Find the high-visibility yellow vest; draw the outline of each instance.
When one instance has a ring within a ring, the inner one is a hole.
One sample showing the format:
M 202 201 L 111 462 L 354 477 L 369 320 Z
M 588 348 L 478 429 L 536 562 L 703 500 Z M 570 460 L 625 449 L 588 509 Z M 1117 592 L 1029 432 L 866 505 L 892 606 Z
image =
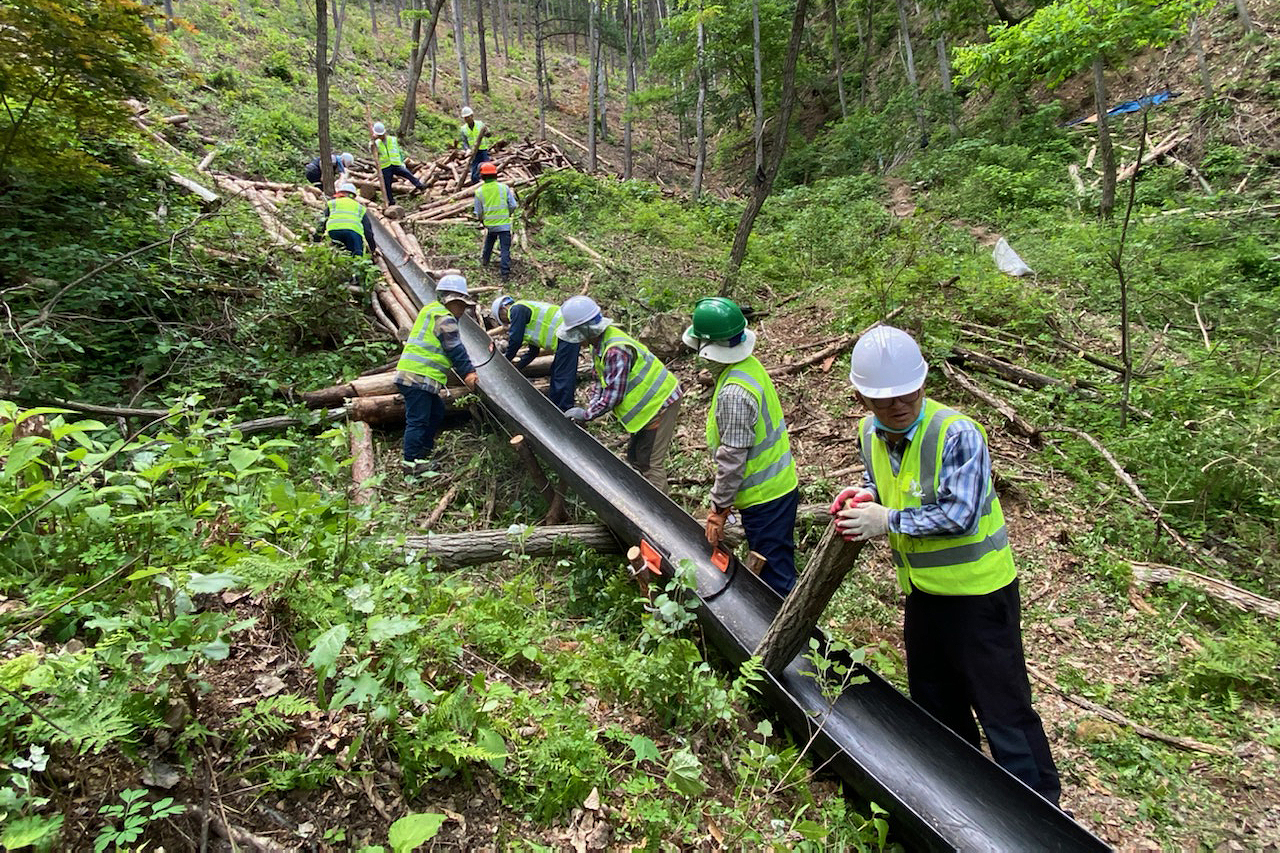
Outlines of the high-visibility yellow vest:
M 329 200 L 328 205 L 329 214 L 326 223 L 326 233 L 342 230 L 351 230 L 363 235 L 363 219 L 367 209 L 353 198 L 342 197 Z
M 1016 573 L 1001 505 L 989 477 L 984 490 L 977 529 L 970 535 L 913 537 L 890 531 L 889 539 L 901 589 L 907 594 L 914 588 L 940 595 L 981 595 L 1000 589 L 1012 581 Z M 897 475 L 893 472 L 886 442 L 875 434 L 872 417 L 864 417 L 860 426 L 863 461 L 873 476 L 881 505 L 900 510 L 936 503 L 946 431 L 952 424 L 963 420 L 973 424 L 987 438 L 982 426 L 959 413 L 926 398 L 921 421 L 904 454 Z
M 477 118 L 472 126 L 468 126 L 465 122 L 460 125 L 461 136 L 469 148 L 474 150 L 479 139 L 480 134 L 485 128 L 485 124 Z
M 506 185 L 496 180 L 485 179 L 476 191 L 481 202 L 483 223 L 486 228 L 491 229 L 503 226 L 509 227 L 512 223 L 511 211 L 508 207 L 508 189 Z
M 519 300 L 515 304 L 528 308 L 532 315 L 524 330 L 524 342 L 536 345 L 540 350 L 554 351 L 560 343 L 556 331 L 563 325 L 559 305 L 529 300 Z
M 678 386 L 677 378 L 640 342 L 610 325 L 605 331 L 594 361 L 597 376 L 603 385 L 605 378 L 605 353 L 613 347 L 626 347 L 633 355 L 632 365 L 626 380 L 626 388 L 622 399 L 612 412 L 628 432 L 635 433 L 647 426 L 661 410 L 663 404 Z
M 728 366 L 721 372 L 715 387 L 712 404 L 708 413 L 706 435 L 708 446 L 714 451 L 720 444 L 720 433 L 716 419 L 720 392 L 726 384 L 736 385 L 747 391 L 755 400 L 759 414 L 755 423 L 754 443 L 749 451 L 744 476 L 733 502 L 740 509 L 758 505 L 787 495 L 798 487 L 798 478 L 781 405 L 774 386 L 767 372 L 753 355 L 742 361 Z
M 440 318 L 453 316 L 439 301 L 426 304 L 419 312 L 397 365 L 397 370 L 428 377 L 443 386 L 447 380 L 446 371 L 450 369 L 451 363 L 444 351 L 434 329 Z
M 379 168 L 404 164 L 404 159 L 400 146 L 396 137 L 388 135 L 383 139 L 376 139 L 375 142 L 378 156 Z

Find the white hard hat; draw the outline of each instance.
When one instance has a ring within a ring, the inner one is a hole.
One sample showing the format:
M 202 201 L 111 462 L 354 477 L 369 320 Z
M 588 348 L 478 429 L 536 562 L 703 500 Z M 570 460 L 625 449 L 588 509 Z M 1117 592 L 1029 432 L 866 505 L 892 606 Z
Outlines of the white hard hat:
M 450 274 L 441 277 L 436 285 L 437 296 L 442 303 L 459 299 L 473 305 L 475 300 L 469 295 L 466 279 L 460 274 Z
M 345 192 L 354 195 L 358 195 L 358 189 L 352 182 L 344 182 L 339 184 L 335 188 L 335 192 Z
M 381 122 L 375 122 L 372 127 L 374 135 L 379 136 L 386 134 L 386 129 L 385 125 Z
M 850 381 L 859 392 L 870 398 L 889 398 L 911 393 L 923 387 L 928 369 L 918 344 L 908 333 L 895 327 L 878 326 L 863 335 L 855 345 L 851 357 Z
M 491 315 L 500 322 L 500 311 L 503 306 L 509 303 L 513 303 L 514 299 L 510 296 L 503 294 L 499 294 L 494 300 L 491 307 Z
M 580 295 L 571 297 L 565 301 L 561 307 L 562 324 L 557 330 L 558 338 L 567 342 L 580 343 L 601 332 L 610 322 L 602 316 L 599 306 L 589 297 Z
M 473 109 L 469 106 L 464 106 L 461 110 L 461 117 L 466 118 L 474 115 Z
M 345 152 L 340 155 L 340 158 L 345 167 L 349 167 L 353 165 L 354 161 L 354 157 L 351 153 Z

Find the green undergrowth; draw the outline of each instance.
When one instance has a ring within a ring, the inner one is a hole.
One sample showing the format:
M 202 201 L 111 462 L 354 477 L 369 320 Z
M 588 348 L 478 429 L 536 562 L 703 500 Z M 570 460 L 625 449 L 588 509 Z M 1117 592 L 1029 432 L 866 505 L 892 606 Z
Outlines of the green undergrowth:
M 0 665 L 4 810 L 41 848 L 55 847 L 63 818 L 53 807 L 55 778 L 74 777 L 94 761 L 135 763 L 160 753 L 184 781 L 172 791 L 179 803 L 192 801 L 205 763 L 257 789 L 288 796 L 357 779 L 392 761 L 405 802 L 429 809 L 444 797 L 490 796 L 502 844 L 527 842 L 590 800 L 603 804 L 615 837 L 652 849 L 699 842 L 710 819 L 734 844 L 883 849 L 887 826 L 877 809 L 858 816 L 829 783 L 814 784 L 803 748 L 751 716 L 758 676 L 752 666 L 730 677 L 712 668 L 693 629 L 692 575 L 681 574 L 648 605 L 615 557 L 579 554 L 553 562 L 522 557 L 521 528 L 515 526 L 509 560 L 499 566 L 460 572 L 436 571 L 398 536 L 435 498 L 376 476 L 371 487 L 393 486 L 398 500 L 360 506 L 351 501 L 345 430 L 336 427 L 314 439 L 241 437 L 189 409 L 177 409 L 154 436 L 125 442 L 106 424 L 6 405 L 0 435 L 3 532 L 0 584 L 12 605 L 2 616 L 7 645 Z M 306 665 L 269 690 L 239 682 L 295 644 Z M 40 416 L 46 430 L 18 438 L 15 427 Z M 476 495 L 463 494 L 453 524 L 463 524 Z M 472 461 L 497 453 L 480 438 Z M 325 820 L 322 832 L 346 832 L 340 819 Z M 510 520 L 527 511 L 517 502 L 501 513 Z M 107 825 L 91 819 L 80 831 L 107 832 Z M 335 739 L 317 756 L 317 738 Z M 164 839 L 158 824 L 147 838 Z

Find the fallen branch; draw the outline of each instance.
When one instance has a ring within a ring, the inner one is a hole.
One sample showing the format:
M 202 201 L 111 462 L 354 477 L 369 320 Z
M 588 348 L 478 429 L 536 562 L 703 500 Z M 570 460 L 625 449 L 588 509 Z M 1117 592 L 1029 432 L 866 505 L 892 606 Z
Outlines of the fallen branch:
M 231 843 L 233 848 L 237 845 L 261 853 L 288 853 L 295 848 L 287 847 L 261 835 L 257 835 L 227 822 L 218 814 L 207 811 L 198 805 L 189 803 L 188 807 L 194 815 L 207 821 L 215 834 Z
M 1256 612 L 1280 620 L 1280 602 L 1234 585 L 1225 581 L 1182 568 L 1149 562 L 1129 561 L 1135 581 L 1146 583 L 1168 583 L 1175 582 L 1196 588 L 1211 596 L 1227 603 L 1244 612 Z
M 1027 671 L 1032 678 L 1050 688 L 1064 699 L 1109 721 L 1132 729 L 1140 736 L 1165 743 L 1186 750 L 1221 756 L 1229 756 L 1233 754 L 1230 749 L 1179 736 L 1168 735 L 1137 722 L 1115 711 L 1076 694 L 1070 693 L 1056 683 L 1053 679 L 1028 664 Z
M 772 376 L 781 376 L 794 374 L 812 365 L 820 363 L 840 352 L 863 335 L 880 325 L 888 322 L 900 314 L 907 307 L 903 305 L 896 308 L 887 313 L 883 318 L 874 322 L 856 334 L 842 336 L 814 355 L 799 362 L 774 368 L 767 372 Z
M 945 360 L 941 360 L 940 366 L 945 376 L 972 396 L 1000 413 L 1016 433 L 1033 440 L 1039 440 L 1039 429 L 1021 416 L 1011 404 L 985 391 L 965 373 Z
M 424 524 L 423 527 L 429 530 L 437 524 L 452 501 L 459 491 L 459 486 L 455 484 L 449 488 L 439 500 Z

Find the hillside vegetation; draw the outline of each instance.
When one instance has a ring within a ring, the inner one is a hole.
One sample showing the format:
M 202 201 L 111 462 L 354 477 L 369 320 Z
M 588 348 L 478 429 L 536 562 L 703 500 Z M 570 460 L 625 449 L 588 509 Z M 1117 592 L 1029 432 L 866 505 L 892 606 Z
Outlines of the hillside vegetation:
M 650 603 L 615 553 L 530 558 L 521 542 L 547 505 L 494 421 L 477 405 L 442 437 L 443 470 L 411 479 L 400 474 L 398 430 L 377 430 L 373 501 L 361 503 L 351 475 L 351 425 L 300 405 L 297 396 L 393 360 L 402 346 L 368 319 L 375 268 L 307 240 L 316 217 L 295 192 L 277 213 L 302 244 L 280 245 L 249 201 L 215 185 L 206 170 L 292 185 L 316 151 L 315 7 L 286 0 L 179 0 L 170 29 L 161 9 L 124 0 L 0 0 L 0 222 L 4 327 L 0 392 L 0 842 L 7 849 L 233 849 L 388 849 L 890 849 L 901 845 L 883 805 L 849 799 L 758 701 L 756 667 L 727 668 L 699 634 L 682 576 Z M 847 354 L 856 333 L 884 317 L 916 334 L 932 367 L 927 392 L 984 422 L 1021 575 L 1025 643 L 1035 694 L 1064 782 L 1064 808 L 1110 844 L 1127 849 L 1262 849 L 1280 844 L 1280 537 L 1280 241 L 1276 225 L 1280 13 L 1276 3 L 1113 2 L 1091 19 L 1077 2 L 837 2 L 801 10 L 790 120 L 778 131 L 795 5 L 761 0 L 762 168 L 774 180 L 736 273 L 729 252 L 755 182 L 752 5 L 540 3 L 487 5 L 488 92 L 477 85 L 475 9 L 463 11 L 471 103 L 500 139 L 538 138 L 541 87 L 549 138 L 581 163 L 524 191 L 511 292 L 558 302 L 585 289 L 632 333 L 669 344 L 697 298 L 725 288 L 749 310 L 766 365 L 798 365 L 780 385 L 806 503 L 826 504 L 858 460 Z M 346 5 L 331 81 L 332 148 L 368 161 L 366 116 L 398 124 L 419 2 Z M 824 626 L 904 690 L 899 597 L 886 550 L 869 549 L 825 615 Z M 450 147 L 462 98 L 449 4 L 420 85 L 410 156 L 428 162 Z M 702 429 L 710 396 L 689 353 L 669 359 L 688 393 L 671 458 L 674 500 L 703 515 L 713 472 Z M 513 529 L 505 561 L 447 571 L 405 541 L 428 528 L 437 533 Z M 470 224 L 412 225 L 433 269 L 459 268 L 474 287 L 495 286 Z M 1176 97 L 1108 121 L 1118 180 L 1108 219 L 1103 143 L 1094 116 L 1094 60 L 1101 56 L 1110 104 L 1170 90 Z M 594 107 L 588 34 L 599 28 L 607 93 Z M 1007 276 L 991 254 L 1003 237 L 1035 273 Z M 220 190 L 220 203 L 204 206 L 174 175 Z M 807 523 L 797 530 L 801 563 L 822 530 Z M 639 74 L 626 93 L 627 31 Z M 569 495 L 571 519 L 593 521 L 591 510 Z M 546 34 L 540 71 L 533 18 Z M 616 450 L 622 430 L 595 432 Z

